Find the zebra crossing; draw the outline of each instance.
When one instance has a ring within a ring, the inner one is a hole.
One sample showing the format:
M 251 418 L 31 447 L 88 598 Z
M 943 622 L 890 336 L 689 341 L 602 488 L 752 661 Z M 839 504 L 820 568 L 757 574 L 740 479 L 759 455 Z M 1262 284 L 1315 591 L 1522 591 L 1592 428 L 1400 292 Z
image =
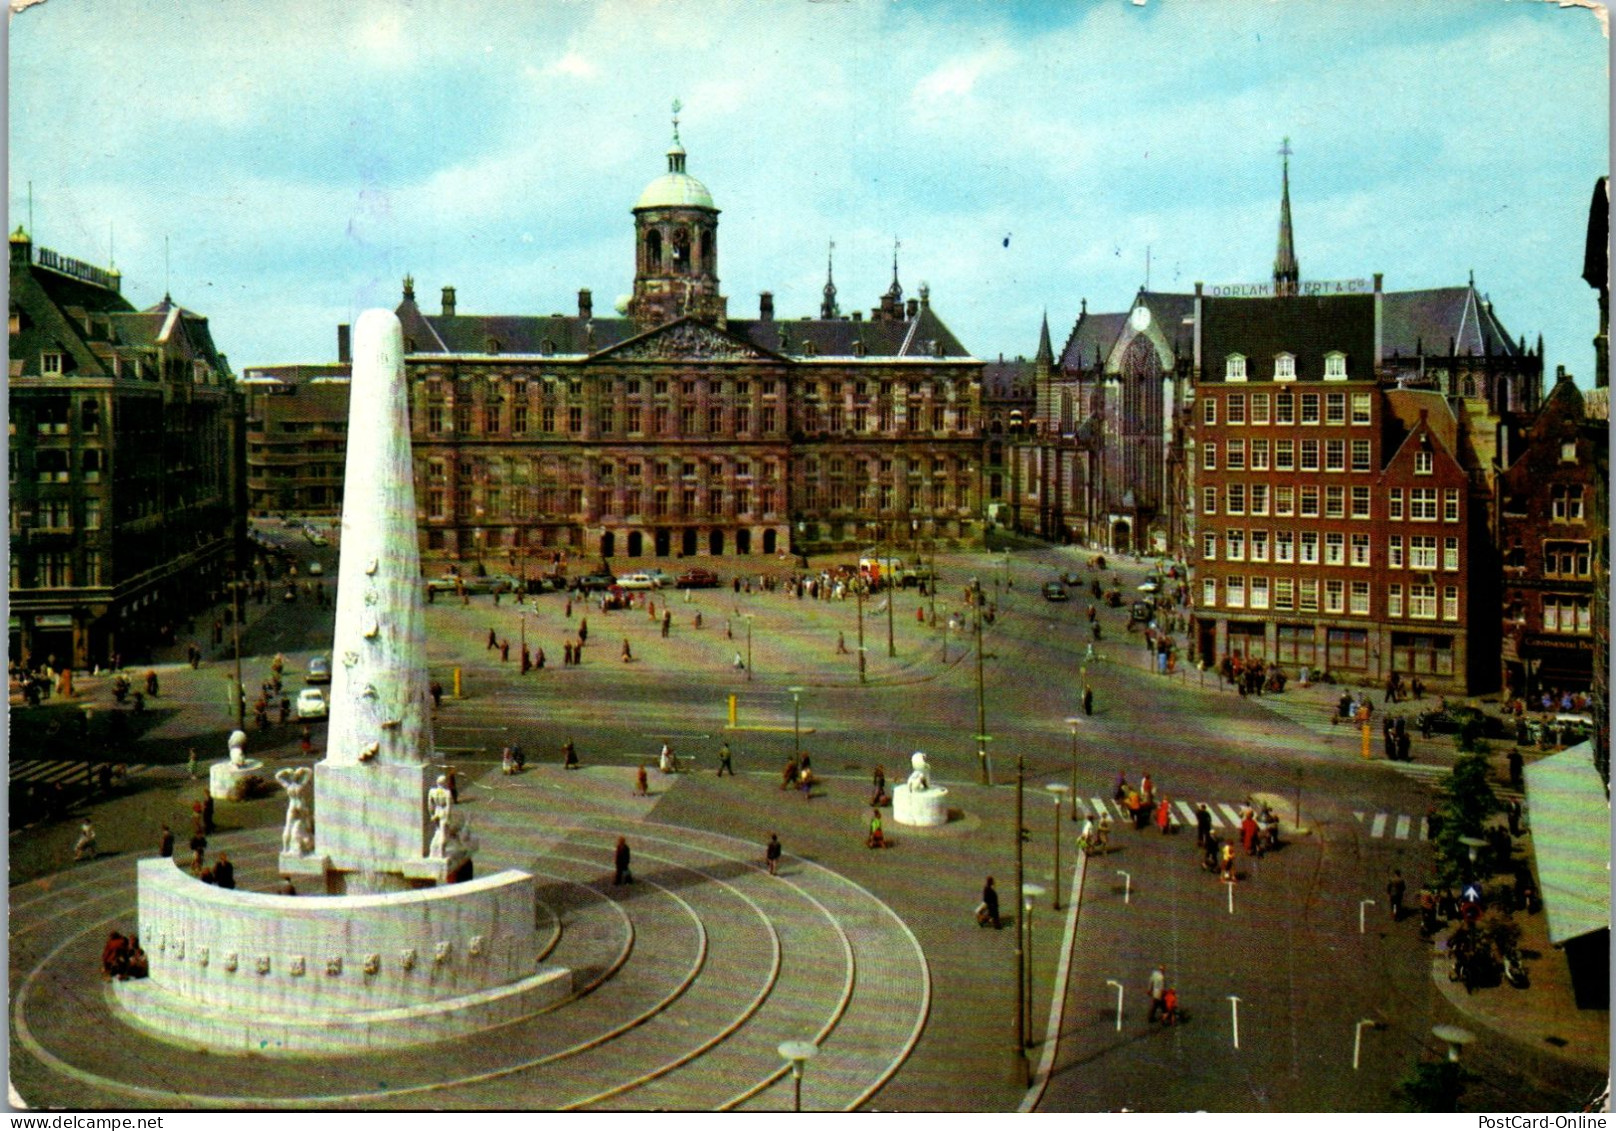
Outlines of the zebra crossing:
M 85 781 L 100 772 L 100 763 L 70 760 L 48 759 L 23 759 L 10 762 L 8 768 L 9 781 L 13 784 L 39 784 L 48 785 L 58 782 L 65 784 Z M 152 764 L 129 764 L 126 773 L 131 776 L 153 769 Z
M 1353 810 L 1353 815 L 1358 825 L 1366 829 L 1369 839 L 1423 841 L 1427 839 L 1424 819 L 1412 814 Z M 1239 829 L 1245 803 L 1205 802 L 1214 831 L 1227 830 L 1233 833 Z M 1183 800 L 1169 800 L 1170 824 L 1175 828 L 1193 828 L 1196 823 L 1197 806 L 1202 803 Z M 1089 816 L 1109 815 L 1116 823 L 1130 820 L 1129 812 L 1118 802 L 1097 796 L 1086 798 Z

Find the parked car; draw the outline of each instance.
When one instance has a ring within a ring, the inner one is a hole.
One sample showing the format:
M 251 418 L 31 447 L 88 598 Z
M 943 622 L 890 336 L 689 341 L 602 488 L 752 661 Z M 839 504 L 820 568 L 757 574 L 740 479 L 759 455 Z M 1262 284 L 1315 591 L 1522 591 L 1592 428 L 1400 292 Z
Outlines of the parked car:
M 1052 581 L 1043 585 L 1042 594 L 1047 601 L 1062 602 L 1069 600 L 1069 596 L 1064 586 L 1058 581 Z
M 717 587 L 720 582 L 718 575 L 712 571 L 698 567 L 692 567 L 680 573 L 674 581 L 679 588 L 708 588 Z
M 327 684 L 331 681 L 330 657 L 322 656 L 312 657 L 309 662 L 305 678 L 305 682 L 309 684 Z
M 1148 623 L 1154 619 L 1155 609 L 1149 601 L 1136 601 L 1130 610 L 1130 622 Z
M 624 590 L 650 590 L 658 588 L 658 582 L 651 574 L 642 571 L 626 574 L 618 577 L 616 581 L 617 586 Z
M 328 705 L 323 692 L 319 688 L 306 687 L 299 692 L 296 705 L 299 719 L 327 718 L 328 714 Z
M 592 573 L 576 578 L 576 587 L 586 592 L 606 590 L 618 583 L 618 579 L 610 573 Z

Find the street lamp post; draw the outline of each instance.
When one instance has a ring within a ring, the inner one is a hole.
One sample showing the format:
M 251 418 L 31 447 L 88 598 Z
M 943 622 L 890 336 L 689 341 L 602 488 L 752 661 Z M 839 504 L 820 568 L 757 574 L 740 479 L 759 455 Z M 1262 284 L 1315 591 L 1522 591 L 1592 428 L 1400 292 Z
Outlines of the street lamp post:
M 979 581 L 973 580 L 973 607 L 975 612 L 976 664 L 976 681 L 978 728 L 978 734 L 986 734 L 985 717 L 985 703 L 983 673 L 981 604 L 983 596 Z M 985 747 L 979 745 L 978 752 L 981 785 L 991 785 L 991 777 Z M 1018 829 L 1020 824 L 1020 816 L 1018 807 Z
M 1077 738 L 1079 717 L 1067 717 L 1065 721 L 1071 732 L 1071 781 L 1070 785 L 1071 807 L 1070 820 L 1075 823 L 1078 819 L 1077 810 L 1077 775 L 1078 771 L 1077 758 Z
M 745 613 L 741 615 L 746 622 L 747 636 L 747 652 L 746 665 L 747 681 L 751 682 L 753 678 L 752 663 L 752 623 L 755 613 Z
M 896 593 L 895 579 L 891 565 L 894 549 L 890 523 L 887 527 L 888 539 L 888 568 L 882 573 L 887 591 L 888 633 L 888 650 L 889 658 L 896 658 L 894 634 L 894 609 Z
M 245 731 L 245 695 L 242 677 L 240 630 L 242 616 L 241 585 L 239 576 L 232 578 L 233 622 L 233 644 L 235 672 L 237 729 Z
M 1027 992 L 1025 982 L 1028 961 L 1025 952 L 1026 914 L 1019 925 L 1015 951 L 1017 986 L 1017 1041 L 1020 1052 L 1023 1077 L 1030 1079 L 1025 1053 L 1027 1038 Z M 1015 878 L 1016 890 L 1021 893 L 1025 903 L 1026 885 L 1024 873 L 1024 848 L 1026 837 L 1023 809 L 1023 776 L 1024 760 L 1018 747 L 1017 766 L 1017 781 L 1014 828 L 1015 842 Z M 1024 910 L 1030 914 L 1030 905 Z
M 1042 885 L 1027 883 L 1022 886 L 1023 898 L 1024 928 L 1026 937 L 1024 969 L 1025 985 L 1023 1000 L 1024 1017 L 1022 1029 L 1023 1039 L 1023 1049 L 1030 1048 L 1034 1043 L 1032 1028 L 1033 974 L 1032 952 L 1033 938 L 1033 912 L 1037 899 L 1046 893 Z M 1027 1067 L 1030 1081 L 1030 1063 L 1023 1054 L 1023 1063 Z
M 798 685 L 787 689 L 793 697 L 794 721 L 793 729 L 794 737 L 794 760 L 800 761 L 800 695 L 804 689 Z
M 780 1056 L 790 1062 L 793 1079 L 793 1112 L 801 1112 L 801 1094 L 803 1069 L 806 1062 L 817 1056 L 817 1047 L 811 1041 L 789 1040 L 780 1043 L 777 1047 Z
M 864 640 L 863 608 L 865 580 L 862 575 L 854 579 L 857 608 L 857 624 L 859 679 L 861 683 L 866 682 L 866 656 Z
M 1053 910 L 1057 911 L 1061 910 L 1061 886 L 1062 882 L 1061 859 L 1061 818 L 1062 796 L 1069 792 L 1069 787 L 1063 783 L 1048 783 L 1045 788 L 1051 793 L 1054 804 L 1054 863 Z

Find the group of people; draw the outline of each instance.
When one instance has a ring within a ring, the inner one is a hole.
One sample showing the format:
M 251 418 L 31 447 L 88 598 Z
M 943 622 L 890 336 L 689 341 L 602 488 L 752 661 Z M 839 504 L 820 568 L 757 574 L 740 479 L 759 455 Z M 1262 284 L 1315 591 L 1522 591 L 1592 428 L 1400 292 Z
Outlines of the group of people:
M 143 978 L 149 976 L 149 961 L 136 935 L 126 936 L 113 930 L 103 949 L 102 963 L 104 977 L 122 980 L 133 978 Z
M 1143 830 L 1153 822 L 1164 835 L 1171 831 L 1172 817 L 1168 798 L 1157 790 L 1149 773 L 1143 774 L 1137 787 L 1130 785 L 1125 770 L 1119 770 L 1112 797 L 1127 811 L 1129 818 L 1136 829 Z
M 1288 678 L 1278 664 L 1268 664 L 1258 657 L 1246 658 L 1237 652 L 1221 658 L 1218 667 L 1220 680 L 1230 683 L 1242 697 L 1251 696 L 1260 696 L 1265 692 L 1282 692 Z

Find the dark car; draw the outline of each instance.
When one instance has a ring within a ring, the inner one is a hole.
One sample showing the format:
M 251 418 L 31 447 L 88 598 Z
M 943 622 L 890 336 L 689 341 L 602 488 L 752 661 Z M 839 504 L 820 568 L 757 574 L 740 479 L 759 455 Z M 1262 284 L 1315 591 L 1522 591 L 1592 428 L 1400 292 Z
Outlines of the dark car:
M 1062 576 L 1061 580 L 1065 585 L 1076 587 L 1082 585 L 1082 579 L 1075 570 L 1068 570 Z
M 717 587 L 720 583 L 718 575 L 712 571 L 703 568 L 693 567 L 680 573 L 675 580 L 675 585 L 680 588 L 710 588 Z
M 1059 581 L 1052 581 L 1043 585 L 1042 594 L 1047 601 L 1063 602 L 1068 600 L 1069 596 L 1064 586 Z
M 608 590 L 617 584 L 617 577 L 609 573 L 593 573 L 578 577 L 575 582 L 575 587 L 586 592 Z
M 1147 601 L 1137 601 L 1130 609 L 1130 622 L 1148 623 L 1153 620 L 1155 615 L 1155 610 L 1152 604 Z

